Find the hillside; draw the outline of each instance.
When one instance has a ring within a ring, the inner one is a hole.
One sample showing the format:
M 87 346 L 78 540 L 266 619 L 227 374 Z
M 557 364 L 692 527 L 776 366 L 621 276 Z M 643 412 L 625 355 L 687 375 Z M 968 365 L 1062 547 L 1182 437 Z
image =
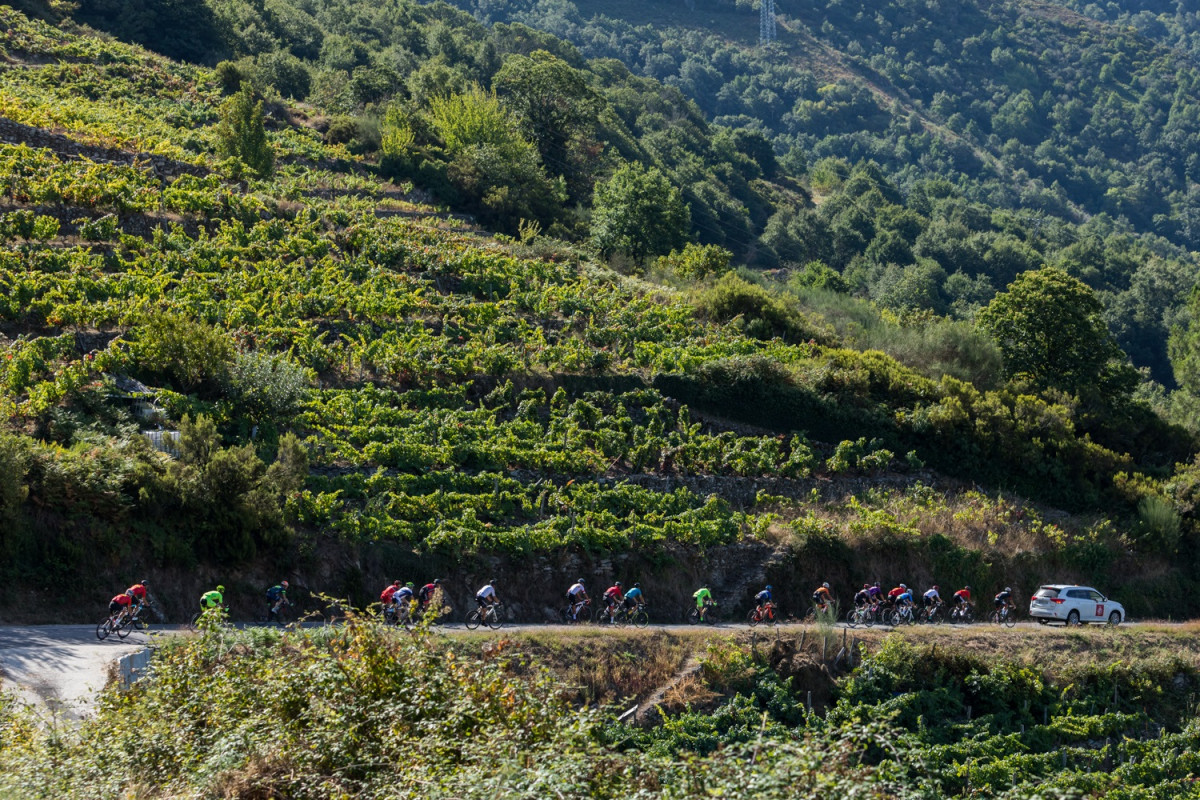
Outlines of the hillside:
M 168 614 L 183 618 L 200 589 L 223 582 L 238 613 L 255 614 L 261 587 L 289 574 L 304 593 L 333 593 L 363 604 L 390 578 L 447 576 L 456 606 L 490 576 L 501 580 L 516 616 L 543 620 L 574 578 L 641 580 L 672 617 L 704 580 L 734 609 L 747 603 L 753 586 L 772 581 L 800 613 L 813 584 L 829 579 L 843 595 L 864 579 L 1028 588 L 1051 578 L 1089 580 L 1118 593 L 1134 615 L 1191 613 L 1195 532 L 1193 440 L 1131 395 L 1130 372 L 1101 332 L 1083 338 L 1095 370 L 1068 391 L 1056 375 L 1005 380 L 994 344 L 972 327 L 928 316 L 905 320 L 815 286 L 767 287 L 735 274 L 679 281 L 712 251 L 685 248 L 643 277 L 615 272 L 598 247 L 548 236 L 525 219 L 514 236 L 493 236 L 474 219 L 430 205 L 420 166 L 402 181 L 386 161 L 331 140 L 324 110 L 273 96 L 256 140 L 254 81 L 227 81 L 230 71 L 177 63 L 62 22 L 59 27 L 4 10 L 3 137 L 3 387 L 3 577 L 45 601 L 5 610 L 11 618 L 52 614 L 46 587 L 83 581 L 108 587 L 149 575 Z M 820 210 L 872 202 L 903 218 L 900 198 L 875 168 L 853 168 Z M 527 31 L 477 28 L 443 6 L 403 8 L 462 23 L 484 52 Z M 508 118 L 483 91 L 455 96 L 503 128 Z M 497 141 L 520 152 L 528 141 L 507 128 Z M 441 120 L 437 99 L 410 126 Z M 875 335 L 903 361 L 868 347 Z

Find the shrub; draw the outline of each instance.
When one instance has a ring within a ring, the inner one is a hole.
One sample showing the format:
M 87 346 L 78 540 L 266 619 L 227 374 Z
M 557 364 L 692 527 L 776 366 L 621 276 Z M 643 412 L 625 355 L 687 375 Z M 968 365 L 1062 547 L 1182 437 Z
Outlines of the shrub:
M 165 378 L 181 391 L 216 396 L 225 385 L 234 359 L 234 348 L 228 336 L 223 332 L 203 322 L 192 320 L 170 311 L 151 316 L 135 330 L 136 338 L 132 348 L 135 363 L 148 379 Z
M 669 271 L 683 278 L 701 280 L 713 275 L 721 275 L 729 271 L 732 252 L 716 245 L 699 245 L 689 242 L 682 251 L 672 251 L 669 255 L 660 257 L 657 263 L 659 269 Z
M 713 286 L 697 294 L 695 300 L 696 313 L 703 318 L 720 323 L 738 322 L 748 335 L 761 339 L 781 338 L 790 342 L 799 342 L 814 339 L 826 339 L 827 333 L 816 326 L 801 312 L 767 290 L 730 273 L 725 275 Z
M 264 122 L 263 104 L 261 100 L 256 101 L 253 90 L 248 83 L 243 83 L 238 92 L 224 102 L 220 110 L 221 121 L 216 130 L 218 153 L 224 157 L 238 159 L 261 177 L 270 175 L 274 167 L 275 154 L 266 137 Z
M 230 369 L 229 382 L 232 396 L 241 412 L 256 422 L 265 422 L 277 420 L 297 410 L 307 391 L 308 381 L 304 369 L 292 363 L 285 355 L 253 351 L 238 353 Z

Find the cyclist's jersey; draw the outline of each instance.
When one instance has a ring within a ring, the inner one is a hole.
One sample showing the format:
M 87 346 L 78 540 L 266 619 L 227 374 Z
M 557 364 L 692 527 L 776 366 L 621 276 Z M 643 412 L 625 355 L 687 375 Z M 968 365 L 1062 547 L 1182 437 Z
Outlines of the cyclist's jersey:
M 273 601 L 279 600 L 281 598 L 286 595 L 286 590 L 280 585 L 275 585 L 267 590 L 266 595 L 268 600 Z
M 904 593 L 906 590 L 899 587 L 896 587 L 889 591 L 887 596 L 889 600 L 894 600 L 898 599 L 900 595 Z
M 494 588 L 491 584 L 487 584 L 478 591 L 476 595 L 477 600 L 481 600 L 496 599 L 496 592 Z
M 868 596 L 873 598 L 878 599 L 882 598 L 883 594 L 881 587 L 879 585 L 875 585 L 870 587 L 866 591 Z
M 132 602 L 132 598 L 127 594 L 123 593 L 113 597 L 109 604 L 116 603 L 124 607 L 130 606 Z
M 418 593 L 418 598 L 423 602 L 429 602 L 437 588 L 435 584 L 431 583 L 423 586 Z
M 643 594 L 640 588 L 634 587 L 629 590 L 624 596 L 626 600 L 637 600 L 643 597 Z
M 971 598 L 969 590 L 961 589 L 956 591 L 954 595 L 955 599 L 960 601 L 969 603 Z
M 905 591 L 896 597 L 897 603 L 907 603 L 911 604 L 913 601 L 913 594 L 909 591 Z
M 863 589 L 856 593 L 854 600 L 855 605 L 866 605 L 870 600 L 871 596 L 869 590 Z
M 582 583 L 575 583 L 568 589 L 568 596 L 575 597 L 586 594 L 586 590 Z
M 414 594 L 412 589 L 406 586 L 397 590 L 393 597 L 393 601 L 398 603 L 405 601 L 411 601 Z
M 1011 592 L 999 592 L 995 597 L 995 601 L 997 604 L 1002 603 L 1011 603 Z
M 399 591 L 399 587 L 393 585 L 389 585 L 380 593 L 380 600 L 385 604 L 393 601 L 393 598 L 397 591 Z
M 822 602 L 830 602 L 832 598 L 830 590 L 821 585 L 813 594 L 814 598 L 818 599 Z
M 695 592 L 693 596 L 698 606 L 702 606 L 706 602 L 710 602 L 712 597 L 710 590 L 707 588 L 702 588 Z
M 214 590 L 202 594 L 201 605 L 206 608 L 214 608 L 220 606 L 223 602 L 223 598 L 221 593 Z
M 764 589 L 758 593 L 755 597 L 755 599 L 760 605 L 764 603 L 772 601 L 772 593 L 768 590 Z
M 620 589 L 614 586 L 606 590 L 603 596 L 605 600 L 612 602 L 621 602 L 623 599 Z
M 125 594 L 132 598 L 136 599 L 140 603 L 145 602 L 147 593 L 147 591 L 144 585 L 139 583 L 132 586 L 126 590 Z
M 940 599 L 940 593 L 935 589 L 930 589 L 925 592 L 923 596 L 926 600 L 931 600 Z

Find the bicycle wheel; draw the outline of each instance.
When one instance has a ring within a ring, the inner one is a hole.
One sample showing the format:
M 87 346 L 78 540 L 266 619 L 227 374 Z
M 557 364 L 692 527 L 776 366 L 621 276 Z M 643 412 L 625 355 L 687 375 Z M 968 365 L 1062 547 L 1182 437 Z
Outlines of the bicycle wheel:
M 632 615 L 630 622 L 637 628 L 645 628 L 649 622 L 649 617 L 647 612 L 643 610 L 639 610 Z
M 700 620 L 700 614 L 698 608 L 692 608 L 688 614 L 686 620 L 688 623 L 694 625 L 699 624 Z
M 112 631 L 111 626 L 111 618 L 106 616 L 96 627 L 96 632 L 97 638 L 101 641 L 105 640 Z
M 1010 608 L 1003 616 L 1003 624 L 1009 628 L 1014 627 L 1018 621 L 1016 612 Z
M 132 631 L 132 619 L 126 615 L 114 628 L 117 634 L 119 639 L 124 639 L 128 637 Z
M 466 617 L 465 625 L 468 630 L 476 630 L 481 624 L 480 612 L 477 608 Z
M 815 607 L 810 607 L 800 621 L 804 624 L 813 624 L 817 618 L 817 613 Z
M 859 623 L 859 618 L 860 610 L 857 608 L 852 608 L 847 611 L 845 618 L 845 624 L 850 628 L 856 627 Z
M 753 627 L 757 626 L 762 620 L 756 609 L 751 609 L 747 616 L 747 621 L 750 626 Z
M 586 624 L 590 622 L 592 618 L 592 609 L 590 605 L 585 605 L 580 608 L 576 616 L 576 621 L 581 624 Z
M 486 623 L 488 627 L 494 630 L 500 628 L 503 624 L 500 614 L 500 610 L 496 607 L 492 607 L 488 611 L 485 618 Z

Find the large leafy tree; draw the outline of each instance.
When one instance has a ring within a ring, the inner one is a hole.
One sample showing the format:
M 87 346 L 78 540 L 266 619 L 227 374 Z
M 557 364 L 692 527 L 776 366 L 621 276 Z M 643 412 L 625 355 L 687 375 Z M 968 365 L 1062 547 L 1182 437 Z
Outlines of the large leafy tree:
M 221 121 L 217 129 L 217 145 L 221 155 L 238 159 L 260 176 L 269 176 L 273 171 L 275 156 L 274 151 L 266 137 L 263 104 L 261 100 L 256 100 L 253 90 L 247 81 L 238 92 L 223 103 L 220 110 Z
M 1187 307 L 1190 317 L 1186 325 L 1179 325 L 1172 328 L 1168 342 L 1168 352 L 1176 379 L 1180 386 L 1195 397 L 1200 397 L 1200 287 L 1192 290 Z
M 683 245 L 690 226 L 690 212 L 680 193 L 657 168 L 647 169 L 639 164 L 630 163 L 619 168 L 607 182 L 596 184 L 593 201 L 592 238 L 604 256 L 621 253 L 640 263 L 650 256 L 665 254 Z
M 1039 388 L 1056 388 L 1075 394 L 1098 392 L 1108 395 L 1127 395 L 1136 383 L 1136 376 L 1103 320 L 1101 303 L 1089 287 L 1059 268 L 1047 268 L 1023 273 L 979 313 L 977 321 L 995 340 L 1001 351 L 1008 377 L 1029 381 Z
M 519 115 L 524 133 L 537 148 L 543 163 L 549 173 L 563 175 L 571 185 L 577 184 L 589 165 L 581 162 L 581 146 L 586 144 L 595 129 L 597 119 L 604 106 L 602 98 L 589 86 L 584 74 L 556 56 L 544 50 L 538 50 L 529 55 L 513 54 L 507 57 L 493 81 L 493 86 L 503 103 Z

